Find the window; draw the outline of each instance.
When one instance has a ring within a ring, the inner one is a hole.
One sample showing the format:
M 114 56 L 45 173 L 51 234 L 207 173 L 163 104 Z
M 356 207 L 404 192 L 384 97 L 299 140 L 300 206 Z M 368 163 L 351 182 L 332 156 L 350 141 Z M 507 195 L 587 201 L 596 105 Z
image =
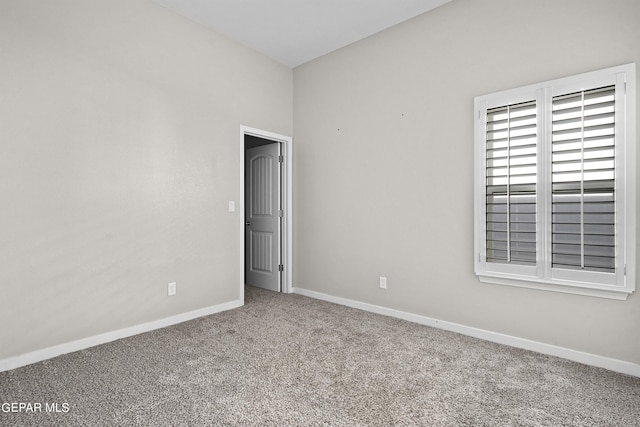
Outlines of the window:
M 636 188 L 635 165 L 635 63 L 483 96 L 475 97 L 475 270 L 481 281 L 611 298 L 624 299 L 635 290 L 635 198 Z

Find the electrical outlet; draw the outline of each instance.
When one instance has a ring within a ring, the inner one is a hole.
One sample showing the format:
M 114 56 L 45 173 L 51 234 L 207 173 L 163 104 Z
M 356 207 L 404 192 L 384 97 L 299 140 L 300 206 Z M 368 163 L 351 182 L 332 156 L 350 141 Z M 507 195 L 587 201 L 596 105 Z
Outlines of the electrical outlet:
M 387 287 L 387 278 L 382 276 L 381 276 L 379 280 L 379 285 L 381 289 L 386 289 Z
M 167 287 L 168 292 L 168 296 L 172 296 L 176 295 L 177 287 L 177 283 L 175 282 L 171 282 L 169 283 L 168 284 L 168 289 Z

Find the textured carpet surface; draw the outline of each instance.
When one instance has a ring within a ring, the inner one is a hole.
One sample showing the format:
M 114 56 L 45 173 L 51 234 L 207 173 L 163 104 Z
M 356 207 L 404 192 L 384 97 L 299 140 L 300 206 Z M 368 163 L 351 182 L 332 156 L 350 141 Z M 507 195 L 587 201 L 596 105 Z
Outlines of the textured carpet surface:
M 0 426 L 100 426 L 105 425 L 176 426 L 242 425 L 281 426 L 333 425 L 362 426 L 414 425 L 427 426 L 640 426 L 640 379 L 555 358 L 303 297 L 247 288 L 245 307 L 80 351 L 0 374 L 0 404 L 31 403 L 22 412 L 0 411 Z

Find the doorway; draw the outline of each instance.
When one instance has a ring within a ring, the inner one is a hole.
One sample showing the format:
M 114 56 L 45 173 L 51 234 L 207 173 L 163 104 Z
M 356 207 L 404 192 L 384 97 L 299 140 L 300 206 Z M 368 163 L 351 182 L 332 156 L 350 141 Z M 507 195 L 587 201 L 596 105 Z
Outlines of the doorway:
M 241 295 L 244 300 L 244 286 L 247 284 L 278 292 L 292 293 L 291 276 L 291 244 L 292 240 L 291 213 L 292 208 L 291 197 L 291 138 L 257 129 L 242 126 L 240 134 L 241 186 Z

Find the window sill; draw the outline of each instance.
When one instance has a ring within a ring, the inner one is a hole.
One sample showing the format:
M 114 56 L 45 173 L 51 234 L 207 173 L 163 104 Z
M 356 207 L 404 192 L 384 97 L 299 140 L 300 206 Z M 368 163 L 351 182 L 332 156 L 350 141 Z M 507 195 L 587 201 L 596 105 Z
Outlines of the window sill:
M 521 277 L 517 278 L 506 276 L 506 277 L 482 275 L 478 275 L 479 279 L 482 283 L 486 283 L 525 288 L 542 290 L 572 294 L 579 295 L 620 300 L 625 300 L 634 291 L 625 289 L 612 287 L 609 289 L 597 288 L 567 284 L 563 284 L 552 282 L 523 280 Z

